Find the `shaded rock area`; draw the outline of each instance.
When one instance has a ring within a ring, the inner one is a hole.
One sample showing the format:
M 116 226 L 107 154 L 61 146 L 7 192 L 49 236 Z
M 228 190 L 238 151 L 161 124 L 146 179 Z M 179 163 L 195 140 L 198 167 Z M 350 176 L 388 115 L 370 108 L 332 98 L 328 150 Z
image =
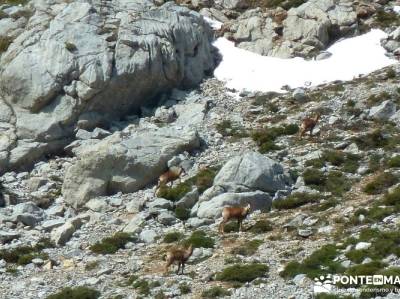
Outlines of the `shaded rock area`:
M 96 127 L 109 127 L 110 122 L 138 109 L 142 106 L 154 103 L 154 97 L 175 87 L 189 88 L 198 84 L 206 74 L 210 74 L 214 66 L 211 43 L 212 31 L 200 15 L 170 2 L 158 8 L 149 1 L 109 1 L 106 5 L 102 2 L 45 3 L 41 1 L 32 1 L 25 9 L 30 18 L 14 16 L 19 22 L 10 22 L 20 30 L 9 28 L 4 34 L 13 38 L 6 52 L 1 55 L 0 80 L 1 91 L 0 106 L 0 161 L 1 173 L 10 168 L 26 168 L 45 155 L 58 152 L 73 139 L 74 130 L 80 128 L 92 131 Z

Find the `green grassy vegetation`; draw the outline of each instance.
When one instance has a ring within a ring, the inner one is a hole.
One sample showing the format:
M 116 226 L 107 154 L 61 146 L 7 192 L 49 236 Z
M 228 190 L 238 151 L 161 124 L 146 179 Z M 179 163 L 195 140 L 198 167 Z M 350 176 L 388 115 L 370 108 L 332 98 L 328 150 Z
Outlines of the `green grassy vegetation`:
M 191 289 L 189 285 L 187 283 L 183 283 L 179 285 L 179 289 L 182 295 L 183 293 L 183 295 L 191 293 Z
M 194 248 L 200 248 L 198 247 L 209 248 L 213 248 L 215 244 L 215 242 L 213 238 L 207 236 L 205 232 L 201 230 L 197 230 L 192 233 L 190 237 L 183 241 L 183 245 L 187 247 L 191 244 L 192 244 Z
M 15 5 L 13 6 L 20 5 L 25 5 L 30 0 L 0 0 L 0 5 L 5 5 L 3 4 L 10 5 Z
M 189 183 L 191 182 L 184 181 L 186 182 L 182 182 L 177 185 L 173 187 L 169 187 L 165 185 L 161 185 L 157 193 L 157 196 L 174 202 L 178 201 L 182 198 L 189 192 L 192 190 L 192 184 Z
M 179 232 L 171 232 L 169 233 L 168 233 L 164 236 L 163 241 L 166 243 L 171 243 L 179 241 L 183 239 L 184 236 L 185 235 Z
M 305 193 L 294 193 L 290 195 L 283 199 L 273 201 L 273 207 L 279 210 L 293 209 L 304 205 L 308 203 L 314 203 L 318 202 L 321 197 L 320 195 Z
M 254 97 L 252 101 L 252 105 L 258 105 L 256 106 L 263 105 L 269 105 L 270 101 L 275 98 L 280 96 L 281 94 L 274 92 L 266 92 L 268 93 L 261 94 Z
M 125 247 L 126 243 L 135 241 L 136 239 L 131 234 L 122 232 L 118 232 L 113 235 L 113 236 L 105 238 L 98 242 L 90 246 L 90 250 L 95 253 L 102 254 L 112 254 L 116 252 L 120 249 L 126 248 Z
M 370 107 L 375 106 L 380 104 L 386 100 L 390 99 L 391 97 L 389 93 L 385 91 L 378 94 L 373 94 L 367 98 L 367 102 L 366 103 L 368 107 Z
M 239 246 L 232 249 L 231 253 L 234 254 L 236 254 L 244 256 L 250 256 L 256 253 L 260 245 L 264 243 L 262 242 L 264 241 L 256 239 L 247 242 L 242 245 Z
M 276 139 L 281 136 L 288 135 L 294 135 L 299 131 L 299 127 L 295 124 L 290 124 L 277 127 L 266 127 L 262 129 L 253 131 L 251 134 L 252 139 L 254 140 L 259 147 L 259 151 L 262 153 L 266 153 L 266 152 L 279 149 L 279 148 L 275 143 Z
M 398 155 L 393 157 L 389 159 L 388 159 L 387 163 L 386 163 L 388 167 L 393 168 L 395 168 L 400 167 L 400 155 Z
M 70 42 L 65 42 L 65 48 L 70 52 L 75 52 L 77 49 L 76 45 Z
M 321 158 L 309 160 L 304 164 L 307 166 L 311 166 L 317 168 L 322 168 L 325 164 L 327 162 L 337 167 L 341 167 L 341 171 L 346 172 L 355 173 L 359 166 L 359 161 L 361 157 L 358 155 L 347 153 L 337 150 L 327 150 L 322 154 Z
M 279 274 L 285 278 L 292 278 L 298 274 L 306 274 L 309 278 L 313 279 L 318 276 L 333 273 L 339 274 L 344 272 L 344 267 L 338 262 L 334 260 L 339 253 L 338 248 L 332 244 L 328 244 L 315 251 L 308 257 L 302 262 L 294 261 L 289 262 L 286 266 L 284 270 Z
M 307 185 L 322 192 L 331 192 L 334 196 L 339 196 L 351 189 L 351 181 L 342 173 L 338 171 L 331 171 L 326 174 L 317 169 L 313 168 L 309 168 L 304 171 L 303 175 L 306 186 Z
M 311 211 L 318 212 L 324 211 L 332 207 L 335 207 L 340 202 L 336 199 L 332 198 L 329 198 L 325 200 L 321 200 L 319 204 L 311 208 Z
M 379 194 L 385 191 L 390 187 L 397 183 L 399 181 L 397 177 L 391 173 L 386 172 L 377 176 L 374 180 L 370 182 L 365 186 L 363 190 L 365 193 L 374 195 Z
M 369 223 L 373 223 L 378 222 L 382 220 L 386 217 L 396 213 L 400 212 L 400 187 L 397 187 L 389 193 L 386 193 L 381 200 L 375 202 L 369 209 L 361 208 L 355 211 L 353 217 L 351 221 L 352 224 L 360 224 L 358 219 L 361 214 L 365 216 L 364 222 Z
M 237 264 L 230 266 L 226 268 L 221 272 L 216 275 L 216 279 L 222 281 L 243 283 L 252 281 L 257 278 L 265 276 L 269 269 L 267 265 L 258 263 L 254 263 L 252 264 Z
M 396 78 L 396 71 L 391 67 L 387 69 L 386 74 L 386 75 L 388 79 L 392 79 Z
M 175 216 L 182 221 L 185 221 L 189 219 L 190 217 L 190 210 L 183 207 L 179 207 L 179 206 L 175 208 Z
M 5 250 L 0 250 L 0 259 L 4 259 L 8 263 L 15 263 L 19 265 L 25 265 L 30 263 L 35 258 L 40 258 L 44 260 L 48 259 L 48 255 L 41 251 L 46 248 L 51 248 L 55 245 L 48 239 L 42 239 L 34 246 L 22 246 L 11 249 Z
M 280 273 L 281 277 L 292 278 L 298 274 L 303 273 L 312 279 L 317 276 L 332 273 L 344 273 L 348 275 L 371 275 L 384 273 L 386 271 L 391 271 L 391 273 L 398 273 L 399 268 L 385 269 L 387 265 L 381 261 L 382 259 L 392 254 L 400 257 L 400 232 L 396 230 L 390 231 L 380 231 L 376 229 L 366 228 L 360 232 L 359 238 L 349 237 L 339 246 L 332 244 L 325 245 L 321 248 L 315 251 L 302 262 L 292 261 L 287 264 L 283 272 Z M 346 269 L 335 259 L 341 254 L 340 250 L 345 248 L 351 244 L 356 244 L 361 241 L 371 243 L 370 247 L 366 249 L 360 250 L 353 249 L 345 253 L 346 257 L 356 264 Z M 372 259 L 370 263 L 361 264 L 367 257 Z
M 368 150 L 378 148 L 382 148 L 387 150 L 392 149 L 398 144 L 399 140 L 398 135 L 394 136 L 383 129 L 376 129 L 376 130 L 361 136 L 353 138 L 353 140 L 361 150 Z
M 229 120 L 224 120 L 216 125 L 216 130 L 217 128 L 218 133 L 225 137 L 232 137 L 236 139 L 241 138 L 248 137 L 248 134 L 245 129 L 239 126 L 234 124 Z
M 239 225 L 237 221 L 235 220 L 233 221 L 231 221 L 226 224 L 225 223 L 224 229 L 225 233 L 238 232 L 239 230 Z
M 375 14 L 375 20 L 373 24 L 374 25 L 379 27 L 384 28 L 392 26 L 399 26 L 400 24 L 400 18 L 398 14 L 394 12 L 389 12 L 382 9 Z
M 8 37 L 1 37 L 0 40 L 0 54 L 1 54 L 7 51 L 8 48 L 12 42 L 13 41 L 12 38 Z
M 99 264 L 99 262 L 97 261 L 91 261 L 93 262 L 88 262 L 85 266 L 85 270 L 88 271 L 94 270 L 94 269 L 98 268 Z
M 273 230 L 273 227 L 271 222 L 267 220 L 258 220 L 255 224 L 250 227 L 247 231 L 252 233 L 255 234 L 260 234 L 269 232 Z
M 377 154 L 374 154 L 369 157 L 368 166 L 370 174 L 371 173 L 378 171 L 382 166 L 381 163 L 381 156 Z
M 214 178 L 221 167 L 216 167 L 211 167 L 200 170 L 196 175 L 177 185 L 173 187 L 170 187 L 161 185 L 157 193 L 157 196 L 174 202 L 178 201 L 182 198 L 189 192 L 191 191 L 193 186 L 196 186 L 200 194 L 212 186 Z
M 315 295 L 315 299 L 354 299 L 354 297 L 352 296 L 348 296 L 332 294 L 322 293 L 320 293 Z
M 218 298 L 228 296 L 232 295 L 231 294 L 231 292 L 219 286 L 215 286 L 203 291 L 201 295 L 203 299 L 204 298 L 210 299 L 214 298 Z
M 308 1 L 306 0 L 249 0 L 248 3 L 249 3 L 249 7 L 254 8 L 258 7 L 263 8 L 272 8 L 281 7 L 285 9 L 286 10 L 288 10 L 293 7 L 297 7 L 301 5 L 306 2 Z
M 146 295 L 146 296 L 150 294 L 151 287 L 148 281 L 144 279 L 138 279 L 134 281 L 132 285 L 141 295 Z
M 62 290 L 55 294 L 49 296 L 45 299 L 96 299 L 100 297 L 100 292 L 94 289 L 82 286 L 78 286 L 80 287 L 70 288 L 71 287 L 63 288 Z

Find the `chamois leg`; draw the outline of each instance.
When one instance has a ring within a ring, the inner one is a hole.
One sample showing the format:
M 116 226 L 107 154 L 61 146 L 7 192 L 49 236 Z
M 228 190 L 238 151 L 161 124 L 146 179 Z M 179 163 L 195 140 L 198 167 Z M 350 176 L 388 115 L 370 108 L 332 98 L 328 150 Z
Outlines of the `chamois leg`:
M 166 266 L 165 264 L 165 269 L 164 273 L 167 274 L 168 274 L 169 267 L 171 264 L 168 260 Z
M 226 222 L 226 221 L 227 220 L 223 219 L 220 224 L 219 227 L 219 233 L 225 234 L 224 233 L 224 226 Z
M 182 264 L 181 274 L 184 275 L 184 270 L 185 264 L 183 261 Z
M 243 226 L 242 222 L 243 224 L 243 219 L 239 219 L 241 220 L 238 220 L 239 226 L 239 231 L 242 232 L 243 232 Z
M 314 128 L 312 127 L 310 130 L 310 137 L 312 137 L 312 133 Z
M 178 262 L 178 266 L 177 275 L 179 275 L 179 271 L 181 266 L 181 262 Z

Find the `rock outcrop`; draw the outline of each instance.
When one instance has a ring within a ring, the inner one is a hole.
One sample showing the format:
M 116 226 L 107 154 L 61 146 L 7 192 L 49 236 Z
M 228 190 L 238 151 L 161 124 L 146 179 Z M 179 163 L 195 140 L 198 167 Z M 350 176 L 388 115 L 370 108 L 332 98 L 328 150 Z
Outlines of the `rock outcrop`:
M 222 208 L 227 205 L 243 205 L 250 203 L 253 210 L 268 210 L 271 206 L 272 198 L 269 194 L 274 194 L 279 190 L 285 190 L 292 183 L 290 178 L 285 172 L 282 166 L 275 161 L 256 152 L 248 152 L 244 154 L 233 158 L 224 165 L 215 177 L 212 187 L 205 191 L 191 210 L 191 216 L 196 216 L 200 218 L 216 218 L 220 216 Z
M 212 31 L 199 14 L 169 2 L 158 8 L 149 1 L 114 1 L 106 2 L 62 2 L 58 3 L 38 1 L 32 1 L 23 9 L 28 12 L 18 17 L 14 10 L 12 22 L 8 22 L 8 15 L 0 21 L 6 25 L 1 27 L 0 36 L 11 36 L 13 40 L 0 59 L 0 172 L 12 168 L 25 168 L 44 155 L 58 151 L 71 141 L 75 129 L 82 128 L 88 130 L 107 125 L 110 121 L 121 117 L 145 104 L 150 104 L 157 95 L 174 87 L 188 88 L 198 84 L 206 73 L 212 71 L 214 64 L 211 43 Z
M 270 56 L 275 56 L 285 58 L 300 56 L 306 57 L 311 56 L 326 48 L 333 42 L 342 37 L 356 34 L 358 30 L 357 15 L 353 7 L 351 2 L 346 1 L 328 0 L 310 0 L 296 8 L 292 8 L 287 11 L 278 10 L 267 14 L 258 8 L 247 11 L 239 16 L 239 18 L 227 26 L 228 30 L 227 37 L 235 41 L 238 47 L 263 55 Z
M 174 156 L 184 151 L 190 151 L 198 147 L 200 142 L 197 132 L 192 129 L 181 129 L 174 127 L 165 127 L 157 129 L 143 129 L 125 136 L 123 132 L 116 133 L 92 146 L 85 147 L 80 151 L 77 162 L 67 170 L 62 189 L 63 196 L 67 203 L 75 207 L 79 207 L 85 204 L 89 199 L 97 196 L 111 194 L 121 191 L 126 193 L 137 191 L 153 181 L 166 169 L 168 161 Z

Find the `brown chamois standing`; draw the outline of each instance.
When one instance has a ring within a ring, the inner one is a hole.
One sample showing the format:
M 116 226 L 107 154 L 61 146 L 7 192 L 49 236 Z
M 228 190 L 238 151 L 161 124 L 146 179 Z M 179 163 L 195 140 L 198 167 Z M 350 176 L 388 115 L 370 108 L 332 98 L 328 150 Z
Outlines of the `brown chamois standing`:
M 172 182 L 180 177 L 182 173 L 185 173 L 184 169 L 181 167 L 170 167 L 165 173 L 161 174 L 159 178 L 157 187 L 159 188 L 162 185 L 166 185 L 170 182 L 172 186 Z
M 166 256 L 166 260 L 165 273 L 168 273 L 169 267 L 172 264 L 176 261 L 178 262 L 178 267 L 177 274 L 179 274 L 179 270 L 181 269 L 181 273 L 183 274 L 184 272 L 184 268 L 185 264 L 192 254 L 193 252 L 193 247 L 191 243 L 187 249 L 180 247 L 173 247 L 169 249 Z
M 312 136 L 312 132 L 315 127 L 317 124 L 320 118 L 320 113 L 318 113 L 313 117 L 315 118 L 307 118 L 303 119 L 302 123 L 301 123 L 299 135 L 300 138 L 304 136 L 304 134 L 308 131 L 310 132 L 310 136 Z
M 239 227 L 239 231 L 242 231 L 242 223 L 245 218 L 246 218 L 250 211 L 250 204 L 249 204 L 245 207 L 224 207 L 222 212 L 222 216 L 223 218 L 220 224 L 219 225 L 219 233 L 225 234 L 224 233 L 224 228 L 226 223 L 231 219 L 237 219 L 238 221 Z

